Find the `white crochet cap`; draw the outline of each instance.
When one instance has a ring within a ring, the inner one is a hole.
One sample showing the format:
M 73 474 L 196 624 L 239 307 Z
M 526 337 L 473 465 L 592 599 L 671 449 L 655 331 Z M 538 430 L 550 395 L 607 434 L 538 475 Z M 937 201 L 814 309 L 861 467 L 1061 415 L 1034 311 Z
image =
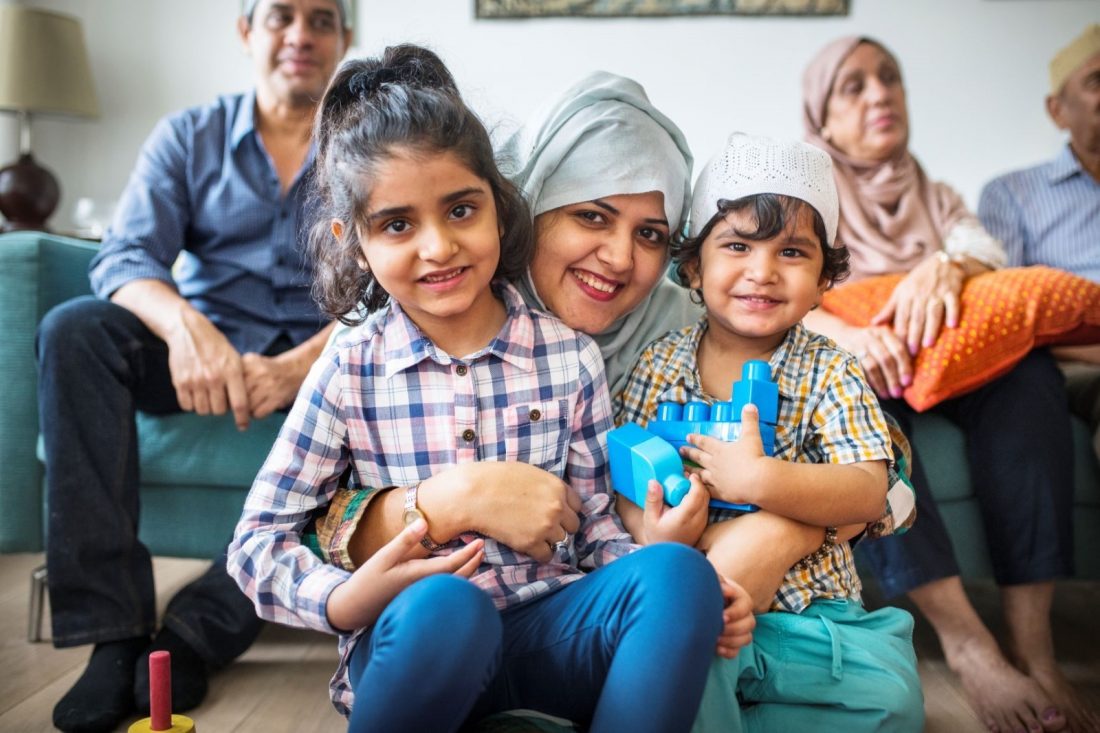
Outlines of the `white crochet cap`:
M 782 140 L 736 132 L 730 136 L 724 149 L 707 163 L 695 183 L 690 216 L 689 235 L 695 238 L 717 212 L 719 200 L 733 201 L 748 196 L 767 193 L 784 195 L 799 199 L 811 205 L 822 217 L 827 235 L 826 247 L 835 245 L 839 214 L 839 201 L 830 156 L 822 150 L 804 142 L 792 140 Z

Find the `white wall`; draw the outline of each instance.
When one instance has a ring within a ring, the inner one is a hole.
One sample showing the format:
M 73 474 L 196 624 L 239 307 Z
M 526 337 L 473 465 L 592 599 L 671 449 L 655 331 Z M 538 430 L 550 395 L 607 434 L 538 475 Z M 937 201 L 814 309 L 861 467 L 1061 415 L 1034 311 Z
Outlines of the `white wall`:
M 633 76 L 645 85 L 655 103 L 683 127 L 699 162 L 713 154 L 733 128 L 801 137 L 800 82 L 804 63 L 829 39 L 854 32 L 878 37 L 898 54 L 906 78 L 913 133 L 910 145 L 932 176 L 952 183 L 973 206 L 984 182 L 997 173 L 1050 158 L 1063 138 L 1048 119 L 1043 106 L 1049 57 L 1090 23 L 1100 20 L 1098 0 L 852 0 L 849 16 L 823 19 L 738 17 L 623 19 L 474 20 L 473 0 L 358 0 L 360 53 L 375 53 L 387 44 L 409 40 L 430 45 L 448 62 L 468 99 L 490 124 L 509 130 L 549 94 L 556 93 L 591 68 L 601 68 Z M 37 119 L 34 126 L 36 155 L 61 180 L 64 196 L 53 226 L 67 228 L 76 197 L 117 198 L 142 141 L 160 115 L 249 85 L 251 69 L 234 36 L 235 0 L 29 0 L 28 4 L 72 14 L 82 18 L 103 115 L 96 121 Z M 0 162 L 13 159 L 17 146 L 13 124 L 0 120 Z

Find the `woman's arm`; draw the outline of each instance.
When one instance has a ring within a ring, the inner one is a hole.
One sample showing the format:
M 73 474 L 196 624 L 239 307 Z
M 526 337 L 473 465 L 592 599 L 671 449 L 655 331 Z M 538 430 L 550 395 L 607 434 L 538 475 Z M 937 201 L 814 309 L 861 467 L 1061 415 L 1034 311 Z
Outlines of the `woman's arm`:
M 541 468 L 518 462 L 479 462 L 454 466 L 423 481 L 418 489 L 418 505 L 428 522 L 428 534 L 433 542 L 443 544 L 466 531 L 475 531 L 499 541 L 542 562 L 549 561 L 553 554 L 551 545 L 561 539 L 563 530 L 575 532 L 579 525 L 580 497 L 567 483 Z M 354 567 L 359 567 L 402 530 L 406 487 L 397 487 L 380 494 L 367 505 L 361 516 L 340 520 L 346 524 L 334 533 L 337 538 L 346 537 L 347 550 Z
M 888 326 L 876 326 L 862 327 L 849 325 L 837 316 L 818 309 L 806 314 L 803 321 L 807 328 L 829 337 L 841 347 L 857 357 L 873 390 L 882 398 L 901 398 L 904 388 L 912 384 L 913 374 L 912 359 L 904 342 Z

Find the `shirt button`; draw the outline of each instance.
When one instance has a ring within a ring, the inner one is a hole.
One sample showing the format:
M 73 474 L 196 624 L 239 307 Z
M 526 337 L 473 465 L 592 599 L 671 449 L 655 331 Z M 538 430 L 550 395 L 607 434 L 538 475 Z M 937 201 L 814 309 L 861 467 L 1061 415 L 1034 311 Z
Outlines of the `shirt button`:
M 286 210 L 282 210 L 280 213 L 280 218 L 284 219 L 288 218 L 289 214 L 290 213 Z
M 540 420 L 542 415 L 540 410 L 536 408 L 531 410 L 529 414 L 530 420 L 535 421 Z
M 458 365 L 456 369 L 456 374 L 459 376 L 465 376 L 467 373 L 467 367 L 464 365 Z
M 467 429 L 463 431 L 462 436 L 463 440 L 467 442 L 471 442 L 475 439 L 476 435 L 475 431 L 471 429 Z

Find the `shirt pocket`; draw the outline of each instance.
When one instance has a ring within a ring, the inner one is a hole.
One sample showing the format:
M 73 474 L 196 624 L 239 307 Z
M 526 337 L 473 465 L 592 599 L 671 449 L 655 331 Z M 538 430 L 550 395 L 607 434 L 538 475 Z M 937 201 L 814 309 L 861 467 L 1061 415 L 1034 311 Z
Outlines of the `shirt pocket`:
M 502 426 L 504 455 L 503 460 L 512 460 L 529 464 L 543 469 L 558 476 L 563 476 L 569 448 L 570 437 L 568 405 L 567 400 L 552 400 L 543 402 L 534 402 L 510 406 L 501 411 L 499 418 Z

